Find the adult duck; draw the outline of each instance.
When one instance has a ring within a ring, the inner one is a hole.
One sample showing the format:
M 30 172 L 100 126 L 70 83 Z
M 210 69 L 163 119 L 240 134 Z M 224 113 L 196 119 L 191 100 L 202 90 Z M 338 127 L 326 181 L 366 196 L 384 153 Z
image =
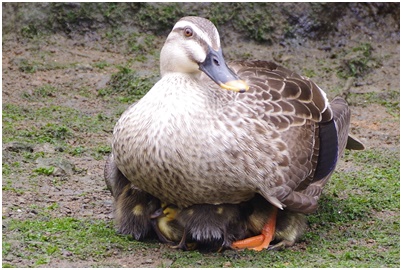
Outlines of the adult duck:
M 274 63 L 265 61 L 225 62 L 220 44 L 220 38 L 216 28 L 209 20 L 198 17 L 184 17 L 177 22 L 167 38 L 160 55 L 161 78 L 143 98 L 126 110 L 116 124 L 113 134 L 112 154 L 108 163 L 138 189 L 155 197 L 167 205 L 172 204 L 182 209 L 200 204 L 238 204 L 251 199 L 258 193 L 273 206 L 261 231 L 261 235 L 249 246 L 257 250 L 267 248 L 274 235 L 277 211 L 285 209 L 298 213 L 310 213 L 316 210 L 321 191 L 335 168 L 339 153 L 345 148 L 348 136 L 349 119 L 336 123 L 333 112 L 325 93 L 312 81 Z

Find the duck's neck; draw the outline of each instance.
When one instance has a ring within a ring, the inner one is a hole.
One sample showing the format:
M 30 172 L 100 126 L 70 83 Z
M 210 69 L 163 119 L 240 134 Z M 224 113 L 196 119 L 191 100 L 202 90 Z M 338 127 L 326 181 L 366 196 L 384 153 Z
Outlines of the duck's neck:
M 155 85 L 143 99 L 148 102 L 152 102 L 154 106 L 158 107 L 162 109 L 167 105 L 170 109 L 181 113 L 195 111 L 206 112 L 215 107 L 217 102 L 214 95 L 211 95 L 212 90 L 204 80 L 202 80 L 198 74 L 166 73 Z

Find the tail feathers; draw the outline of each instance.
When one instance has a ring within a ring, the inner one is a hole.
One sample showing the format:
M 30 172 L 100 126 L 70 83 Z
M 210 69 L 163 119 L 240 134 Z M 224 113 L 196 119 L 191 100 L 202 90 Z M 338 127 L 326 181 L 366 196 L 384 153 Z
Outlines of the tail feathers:
M 364 144 L 358 140 L 359 139 L 353 137 L 350 133 L 347 140 L 346 149 L 355 150 L 364 150 L 365 148 Z

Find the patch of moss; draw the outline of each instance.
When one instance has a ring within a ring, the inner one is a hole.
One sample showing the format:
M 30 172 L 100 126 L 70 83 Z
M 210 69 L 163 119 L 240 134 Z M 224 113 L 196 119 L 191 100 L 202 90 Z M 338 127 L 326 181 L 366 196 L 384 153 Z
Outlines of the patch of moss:
M 103 70 L 105 67 L 109 67 L 110 65 L 107 61 L 103 60 L 96 62 L 92 64 L 93 67 Z
M 22 27 L 21 30 L 21 35 L 26 38 L 32 39 L 38 36 L 39 35 L 39 31 L 36 25 L 35 25 L 31 23 L 27 25 Z
M 123 21 L 123 15 L 127 10 L 128 6 L 126 4 L 112 3 L 51 3 L 50 8 L 52 15 L 52 20 L 57 21 L 57 26 L 63 31 L 67 33 L 75 32 L 82 33 L 89 31 L 94 28 L 99 28 L 103 26 L 113 24 L 117 21 Z
M 236 28 L 243 29 L 247 36 L 258 42 L 267 42 L 271 45 L 277 37 L 274 37 L 276 25 L 279 21 L 271 15 L 270 8 L 273 3 L 249 3 L 246 7 L 242 9 L 242 11 L 239 15 L 239 19 L 234 22 Z
M 86 151 L 85 147 L 79 146 L 74 148 L 69 152 L 69 153 L 74 156 L 80 156 Z
M 147 55 L 155 55 L 156 53 L 155 42 L 156 36 L 155 36 L 151 34 L 131 33 L 126 39 L 128 49 L 128 53 L 132 54 L 133 55 L 133 59 L 134 61 L 145 62 L 147 59 Z
M 36 172 L 40 175 L 48 175 L 46 176 L 52 175 L 55 169 L 53 166 L 49 166 L 51 167 L 40 167 L 34 170 L 34 172 Z
M 305 69 L 307 68 L 303 69 L 303 76 L 305 76 L 309 78 L 312 78 L 316 76 L 316 74 L 314 70 L 312 69 Z
M 353 48 L 349 51 L 343 51 L 340 57 L 342 60 L 342 64 L 339 68 L 337 74 L 341 78 L 345 79 L 349 77 L 363 77 L 369 73 L 372 69 L 380 65 L 379 59 L 374 58 L 372 55 L 373 49 L 370 43 L 363 43 Z
M 18 64 L 18 69 L 23 72 L 28 73 L 35 73 L 37 71 L 40 64 L 36 62 L 30 61 L 26 59 L 21 59 Z
M 348 93 L 347 100 L 350 105 L 359 106 L 363 106 L 363 107 L 367 106 L 371 104 L 379 104 L 387 108 L 388 113 L 389 113 L 395 117 L 399 117 L 400 111 L 400 91 L 391 90 L 389 91 L 376 92 L 360 93 Z
M 119 98 L 121 102 L 132 103 L 142 97 L 150 90 L 157 80 L 156 76 L 140 76 L 134 71 L 129 68 L 125 67 L 119 67 L 119 72 L 113 74 L 111 79 L 108 84 L 108 88 L 101 89 L 97 92 L 101 96 L 113 95 L 117 93 L 121 95 Z
M 34 73 L 38 71 L 47 71 L 51 70 L 64 69 L 71 68 L 76 66 L 76 63 L 74 63 L 62 64 L 57 62 L 51 61 L 46 62 L 46 61 L 29 60 L 24 58 L 20 58 L 22 59 L 18 59 L 14 60 L 15 63 L 20 71 L 26 73 Z
M 58 142 L 63 141 L 68 138 L 71 138 L 73 135 L 72 131 L 67 127 L 62 125 L 50 123 L 48 123 L 38 128 L 36 127 L 27 128 L 26 130 L 21 131 L 20 135 L 23 137 L 29 138 L 34 141 L 42 143 L 46 142 L 50 143 L 54 143 Z
M 258 42 L 262 42 L 273 43 L 279 36 L 283 32 L 283 28 L 287 28 L 286 19 L 282 20 L 282 16 L 272 16 L 271 11 L 276 5 L 272 3 L 210 3 L 205 15 L 201 14 L 201 15 L 206 17 L 217 26 L 220 33 L 224 37 L 226 32 L 239 32 L 243 34 L 245 38 L 254 40 Z M 286 25 L 282 25 L 283 22 Z
M 111 146 L 109 145 L 98 145 L 93 148 L 91 154 L 96 160 L 100 160 L 104 158 L 107 155 L 111 153 Z
M 155 33 L 164 33 L 172 29 L 172 27 L 180 17 L 183 17 L 188 14 L 183 14 L 182 3 L 157 3 L 159 4 L 151 3 L 142 3 L 138 5 L 139 9 L 136 15 L 137 21 L 139 26 L 145 31 L 151 31 Z

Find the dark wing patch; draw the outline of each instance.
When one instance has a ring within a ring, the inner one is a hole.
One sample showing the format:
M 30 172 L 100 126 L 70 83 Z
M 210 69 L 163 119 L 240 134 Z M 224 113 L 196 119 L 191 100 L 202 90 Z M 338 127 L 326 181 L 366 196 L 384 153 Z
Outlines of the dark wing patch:
M 335 125 L 335 121 L 329 121 L 331 122 L 323 123 L 319 124 L 319 134 L 320 146 L 319 153 L 316 170 L 314 176 L 314 180 L 318 180 L 323 178 L 334 170 L 338 159 L 338 133 Z
M 347 104 L 345 100 L 337 96 L 330 104 L 331 112 L 333 111 L 333 120 L 335 124 L 337 132 L 338 144 L 338 154 L 337 159 L 341 156 L 346 145 L 346 141 L 348 140 L 348 133 L 350 121 L 350 111 Z M 306 195 L 311 197 L 315 197 L 318 199 L 322 192 L 323 188 L 331 176 L 331 172 L 325 176 L 320 179 L 318 174 L 325 175 L 325 173 L 317 173 L 314 171 L 321 168 L 317 168 L 320 153 L 321 145 L 320 146 L 321 140 L 318 140 L 319 132 L 317 132 L 317 138 L 316 142 L 314 146 L 314 153 L 312 157 L 312 163 L 314 167 L 310 176 L 305 179 L 299 186 L 297 190 Z

